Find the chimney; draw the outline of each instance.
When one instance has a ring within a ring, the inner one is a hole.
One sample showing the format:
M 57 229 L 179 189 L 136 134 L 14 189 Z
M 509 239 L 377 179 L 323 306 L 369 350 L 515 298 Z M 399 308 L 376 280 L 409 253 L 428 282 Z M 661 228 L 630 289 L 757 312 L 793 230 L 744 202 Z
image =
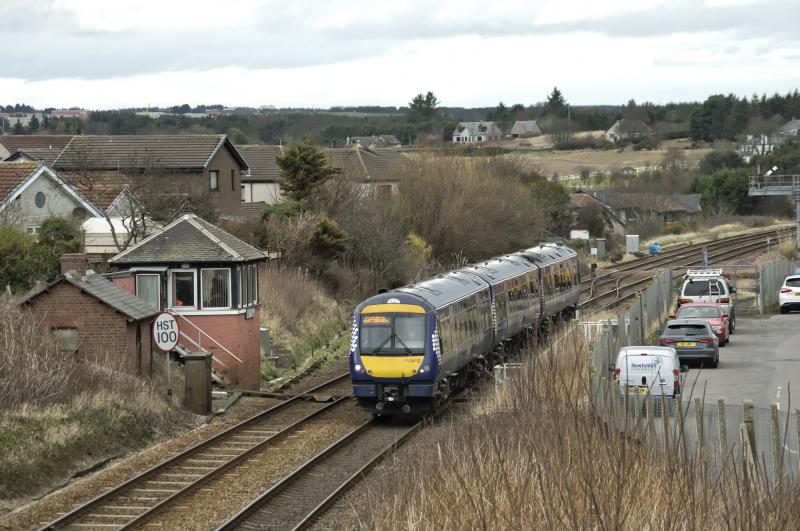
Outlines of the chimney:
M 62 275 L 68 272 L 73 272 L 80 276 L 85 274 L 88 267 L 88 262 L 87 255 L 83 253 L 63 253 L 60 258 L 60 271 Z

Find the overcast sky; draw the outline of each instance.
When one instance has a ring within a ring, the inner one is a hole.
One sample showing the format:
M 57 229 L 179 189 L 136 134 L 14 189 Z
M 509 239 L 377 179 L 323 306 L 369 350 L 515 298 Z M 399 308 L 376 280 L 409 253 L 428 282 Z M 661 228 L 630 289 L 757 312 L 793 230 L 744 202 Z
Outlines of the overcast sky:
M 470 0 L 345 2 L 336 0 L 5 0 L 0 0 L 0 50 L 0 104 L 24 102 L 39 107 L 81 106 L 90 109 L 208 103 L 248 106 L 328 107 L 335 105 L 404 105 L 416 93 L 431 90 L 448 106 L 491 106 L 498 102 L 531 104 L 540 101 L 557 84 L 572 104 L 620 104 L 631 98 L 658 102 L 700 100 L 713 93 L 785 92 L 800 86 L 800 0 Z

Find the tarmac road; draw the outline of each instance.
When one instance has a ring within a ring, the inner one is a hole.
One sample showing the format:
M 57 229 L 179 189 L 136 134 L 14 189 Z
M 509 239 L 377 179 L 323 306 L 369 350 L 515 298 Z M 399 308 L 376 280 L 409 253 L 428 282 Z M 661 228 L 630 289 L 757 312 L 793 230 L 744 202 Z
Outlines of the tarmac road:
M 737 315 L 737 327 L 729 344 L 720 349 L 720 363 L 718 369 L 703 369 L 691 364 L 685 383 L 685 397 L 695 384 L 693 396 L 705 396 L 705 402 L 712 403 L 721 397 L 729 404 L 739 404 L 746 399 L 752 400 L 757 407 L 769 407 L 769 403 L 778 402 L 782 411 L 788 411 L 800 407 L 800 312 L 786 315 L 754 316 Z

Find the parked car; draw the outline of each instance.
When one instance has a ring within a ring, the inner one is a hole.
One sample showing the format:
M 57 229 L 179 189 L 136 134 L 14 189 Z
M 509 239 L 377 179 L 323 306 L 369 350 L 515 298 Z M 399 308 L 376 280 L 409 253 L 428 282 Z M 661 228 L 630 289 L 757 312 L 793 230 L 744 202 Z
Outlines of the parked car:
M 680 361 L 703 361 L 707 367 L 716 368 L 719 363 L 719 340 L 708 322 L 695 320 L 678 319 L 668 321 L 660 340 L 660 345 L 675 348 Z
M 779 301 L 780 313 L 783 314 L 787 313 L 793 310 L 800 310 L 800 275 L 789 275 L 785 280 L 779 294 Z
M 676 314 L 670 316 L 670 319 L 700 320 L 708 322 L 719 341 L 720 347 L 724 346 L 730 341 L 729 336 L 730 331 L 729 327 L 730 323 L 729 317 L 723 311 L 721 305 L 713 303 L 690 303 L 680 306 Z
M 624 393 L 627 386 L 630 394 L 646 394 L 673 398 L 680 393 L 682 388 L 681 373 L 688 371 L 688 367 L 681 367 L 678 356 L 675 349 L 670 347 L 646 346 L 627 346 L 619 350 L 614 371 L 614 378 L 618 383 L 620 392 Z
M 690 303 L 716 303 L 721 305 L 723 312 L 729 316 L 729 333 L 734 333 L 736 321 L 734 303 L 735 288 L 732 284 L 730 275 L 722 273 L 722 269 L 690 270 L 686 273 L 686 279 L 679 293 L 677 307 Z

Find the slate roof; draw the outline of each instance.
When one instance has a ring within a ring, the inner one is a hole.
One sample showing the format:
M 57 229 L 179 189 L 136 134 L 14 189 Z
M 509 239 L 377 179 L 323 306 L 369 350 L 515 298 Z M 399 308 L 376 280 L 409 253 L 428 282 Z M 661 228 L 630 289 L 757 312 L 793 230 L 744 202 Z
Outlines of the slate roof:
M 622 193 L 605 190 L 598 190 L 592 193 L 598 199 L 613 209 L 652 207 L 658 213 L 675 212 L 683 212 L 693 214 L 701 212 L 700 201 L 700 194 L 675 194 L 663 195 L 648 193 Z
M 400 140 L 394 135 L 374 135 L 372 136 L 358 136 L 348 137 L 346 145 L 347 147 L 353 146 L 358 143 L 365 148 L 378 148 L 397 147 L 401 146 Z
M 454 134 L 459 134 L 466 129 L 473 133 L 479 133 L 502 134 L 502 130 L 492 121 L 473 121 L 471 122 L 460 122 L 456 128 Z
M 111 281 L 99 274 L 88 271 L 85 277 L 79 275 L 74 272 L 67 272 L 42 289 L 31 294 L 20 303 L 23 304 L 45 293 L 52 287 L 61 282 L 67 282 L 112 308 L 121 313 L 131 320 L 137 321 L 149 318 L 159 313 L 157 309 L 132 294 L 117 286 Z
M 186 214 L 169 225 L 119 254 L 108 261 L 118 265 L 127 264 L 188 263 L 217 262 L 241 262 L 267 259 L 267 253 L 257 249 L 199 217 L 193 214 Z
M 4 135 L 0 137 L 0 143 L 12 154 L 18 151 L 27 151 L 30 149 L 63 149 L 69 142 L 72 138 L 72 135 Z
M 510 131 L 510 134 L 526 135 L 527 134 L 543 134 L 540 128 L 535 120 L 529 120 L 525 121 L 517 120 L 514 124 Z
M 225 135 L 85 135 L 73 137 L 54 163 L 55 168 L 61 170 L 89 169 L 94 170 L 117 170 L 121 168 L 138 168 L 150 164 L 160 168 L 171 169 L 196 170 L 204 169 L 219 149 L 227 148 L 239 163 L 242 170 L 247 170 L 247 165 L 244 159 Z
M 9 162 L 0 162 L 0 202 L 4 201 L 17 187 L 39 168 L 40 163 L 30 162 L 17 163 Z
M 268 145 L 237 145 L 236 147 L 246 161 L 249 168 L 249 173 L 242 176 L 242 182 L 279 182 L 281 178 L 280 169 L 276 161 L 276 156 L 280 155 L 283 150 L 282 146 Z
M 124 175 L 116 171 L 91 172 L 91 179 L 86 179 L 78 172 L 67 172 L 63 171 L 59 173 L 69 184 L 95 205 L 103 210 L 107 210 L 122 191 L 124 187 L 130 180 Z
M 607 133 L 620 133 L 624 134 L 641 133 L 652 133 L 652 128 L 639 119 L 621 119 L 614 123 Z
M 398 181 L 397 168 L 409 163 L 408 159 L 397 150 L 392 148 L 380 149 L 368 149 L 354 147 L 350 148 L 333 148 L 324 150 L 329 165 L 341 169 L 343 177 L 360 182 L 383 181 Z
M 25 157 L 31 160 L 38 161 L 42 161 L 50 165 L 52 165 L 56 158 L 59 156 L 63 149 L 61 148 L 26 148 L 24 149 L 18 150 L 7 157 L 5 161 L 9 162 L 14 161 L 22 157 Z
M 792 119 L 780 129 L 780 134 L 800 134 L 800 119 Z

